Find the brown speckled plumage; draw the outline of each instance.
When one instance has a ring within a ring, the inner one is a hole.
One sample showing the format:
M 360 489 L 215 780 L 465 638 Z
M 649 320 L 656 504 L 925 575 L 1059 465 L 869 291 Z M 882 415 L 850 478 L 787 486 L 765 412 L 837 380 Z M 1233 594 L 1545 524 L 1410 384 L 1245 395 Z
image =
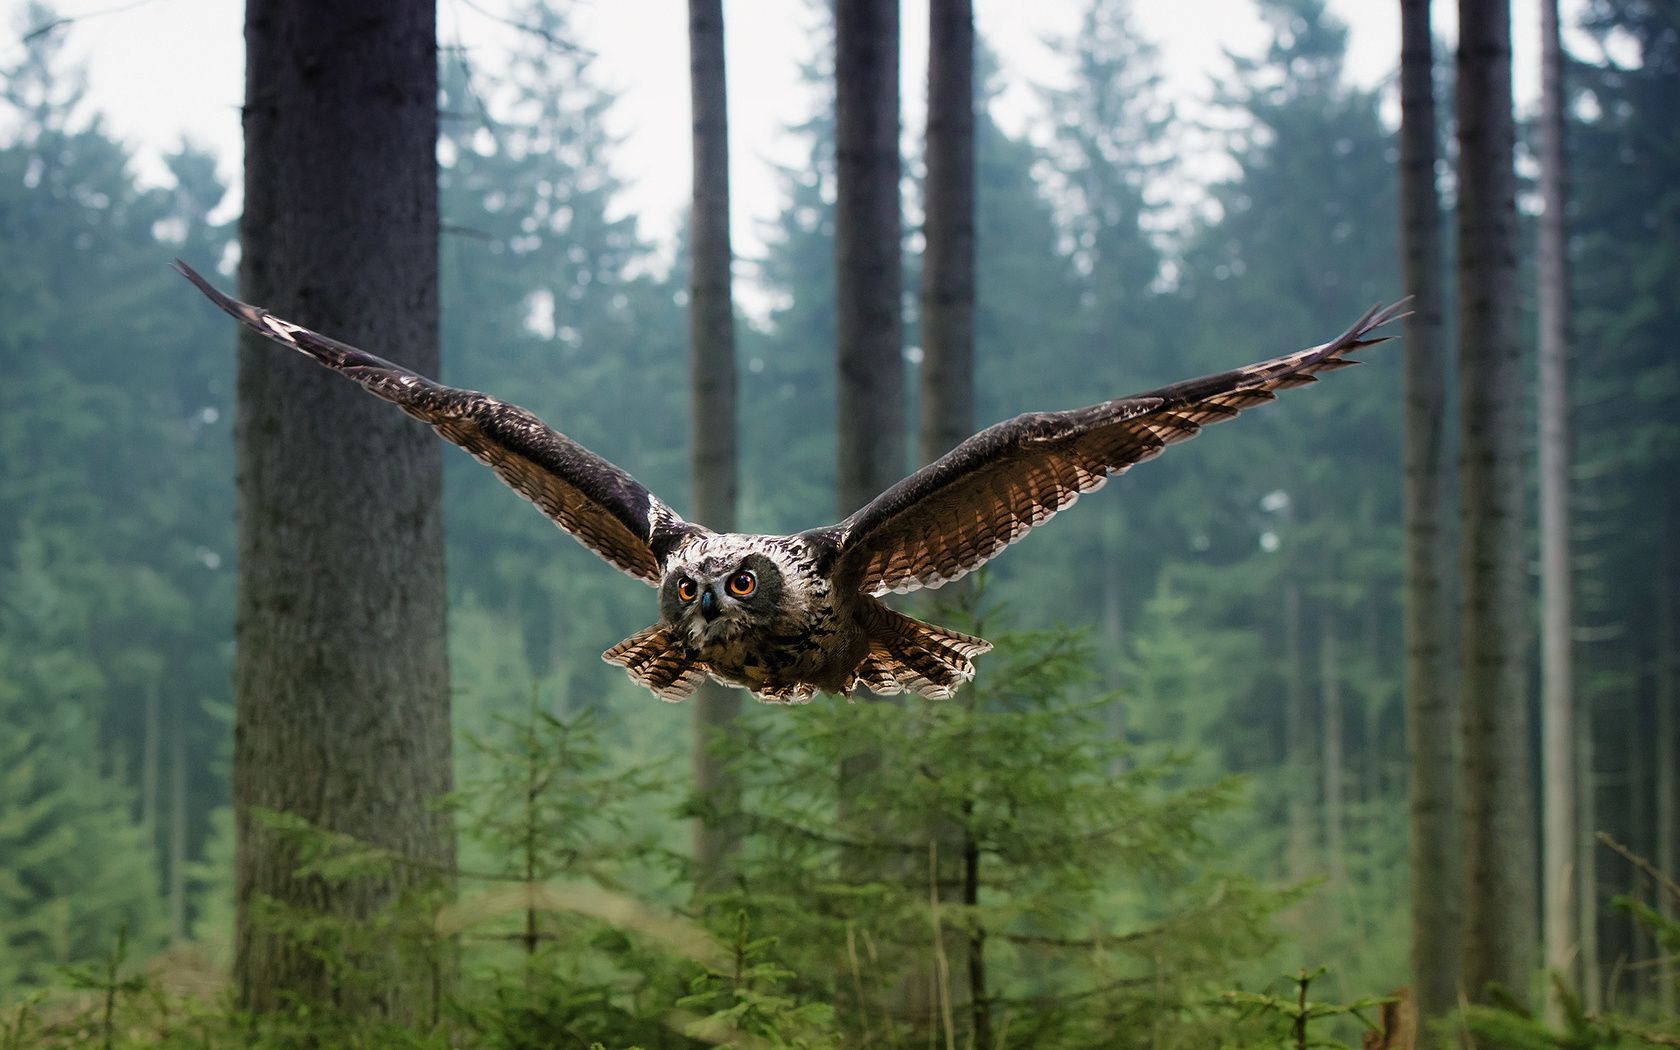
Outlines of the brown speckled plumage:
M 875 596 L 938 586 L 972 571 L 1107 479 L 1286 389 L 1315 381 L 1317 374 L 1354 364 L 1343 355 L 1382 340 L 1370 333 L 1400 315 L 1400 308 L 1373 309 L 1332 342 L 1235 370 L 1067 412 L 1028 413 L 981 431 L 837 524 L 789 536 L 718 534 L 684 520 L 628 474 L 520 409 L 483 394 L 449 387 L 223 295 L 183 263 L 177 267 L 220 308 L 273 341 L 300 351 L 423 421 L 472 455 L 586 546 L 620 569 L 660 588 L 661 620 L 603 654 L 664 700 L 684 700 L 707 676 L 747 689 L 766 702 L 803 704 L 819 692 L 914 692 L 931 698 L 947 698 L 974 675 L 973 659 L 991 649 L 989 643 L 891 611 Z

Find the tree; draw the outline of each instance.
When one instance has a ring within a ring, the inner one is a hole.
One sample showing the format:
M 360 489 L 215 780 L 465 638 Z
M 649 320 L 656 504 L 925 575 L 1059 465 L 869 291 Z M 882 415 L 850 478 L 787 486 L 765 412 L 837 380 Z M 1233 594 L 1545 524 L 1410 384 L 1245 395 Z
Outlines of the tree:
M 1539 224 L 1539 456 L 1541 573 L 1542 775 L 1543 790 L 1544 956 L 1547 968 L 1577 995 L 1579 982 L 1576 887 L 1577 815 L 1576 728 L 1573 646 L 1574 621 L 1571 552 L 1570 470 L 1573 462 L 1569 372 L 1568 162 L 1564 68 L 1557 0 L 1541 0 L 1542 113 L 1540 123 L 1540 178 L 1543 209 Z M 1563 1005 L 1548 995 L 1552 1016 L 1560 1018 Z
M 415 1017 L 429 994 L 410 965 L 394 956 L 364 960 L 365 986 L 335 986 L 305 934 L 284 917 L 366 918 L 421 877 L 414 866 L 332 885 L 296 874 L 296 858 L 262 817 L 267 810 L 372 844 L 434 869 L 453 864 L 452 823 L 432 805 L 450 786 L 450 726 L 440 503 L 440 444 L 423 427 L 343 381 L 246 333 L 239 359 L 240 588 L 237 649 L 234 792 L 240 838 L 235 978 L 243 1006 L 260 1012 L 280 1010 L 297 997 L 359 1014 Z M 437 374 L 437 77 L 434 10 L 393 0 L 349 8 L 325 1 L 258 0 L 247 7 L 246 183 L 240 284 L 245 297 L 428 374 Z
M 837 197 L 835 210 L 837 414 L 837 490 L 839 515 L 849 515 L 901 478 L 905 467 L 906 448 L 902 330 L 902 289 L 898 66 L 899 16 L 897 0 L 855 0 L 835 8 Z M 845 798 L 869 793 L 877 757 L 860 752 L 841 761 L 839 773 Z M 850 868 L 862 859 L 852 854 L 845 861 Z
M 1459 139 L 1458 256 L 1461 526 L 1463 763 L 1465 879 L 1463 960 L 1465 992 L 1480 1001 L 1494 983 L 1519 1000 L 1525 999 L 1536 947 L 1534 917 L 1538 903 L 1533 855 L 1534 822 L 1530 800 L 1528 717 L 1523 672 L 1526 598 L 1524 564 L 1521 344 L 1517 327 L 1516 226 L 1508 0 L 1460 0 L 1456 107 Z
M 737 470 L 736 433 L 736 391 L 732 295 L 724 31 L 721 0 L 690 0 L 690 60 L 694 139 L 694 171 L 690 226 L 691 397 L 690 432 L 694 517 L 711 529 L 728 532 L 736 528 Z M 726 885 L 739 843 L 732 812 L 738 804 L 739 785 L 715 753 L 716 737 L 727 733 L 740 712 L 741 692 L 709 681 L 693 697 L 695 791 L 703 810 L 694 832 L 695 889 L 702 893 Z
M 1450 610 L 1445 584 L 1448 568 L 1443 522 L 1449 499 L 1440 199 L 1436 179 L 1438 147 L 1434 92 L 1435 66 L 1429 0 L 1402 0 L 1400 161 L 1401 238 L 1406 291 L 1414 298 L 1405 329 L 1403 458 L 1406 561 L 1405 588 L 1406 665 L 1404 683 L 1409 784 L 1411 899 L 1411 974 L 1420 1016 L 1426 1023 L 1446 1015 L 1457 1006 L 1460 938 L 1458 906 L 1460 887 L 1455 811 L 1457 718 L 1449 651 Z
M 975 242 L 975 103 L 974 72 L 975 38 L 971 0 L 932 0 L 929 16 L 927 148 L 924 189 L 925 237 L 921 281 L 921 327 L 920 412 L 918 462 L 933 462 L 973 431 L 974 381 Z
M 903 349 L 898 63 L 899 13 L 897 0 L 858 0 L 836 5 L 836 272 L 837 406 L 838 420 L 837 479 L 839 513 L 849 515 L 901 477 L 906 461 Z

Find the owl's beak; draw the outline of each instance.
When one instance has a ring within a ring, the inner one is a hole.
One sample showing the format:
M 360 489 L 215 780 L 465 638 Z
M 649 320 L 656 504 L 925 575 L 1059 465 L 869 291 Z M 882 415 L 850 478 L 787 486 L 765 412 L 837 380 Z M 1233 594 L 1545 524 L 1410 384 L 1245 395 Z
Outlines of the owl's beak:
M 708 587 L 702 591 L 699 600 L 700 610 L 703 617 L 708 622 L 716 618 L 720 611 L 716 596 L 712 588 Z

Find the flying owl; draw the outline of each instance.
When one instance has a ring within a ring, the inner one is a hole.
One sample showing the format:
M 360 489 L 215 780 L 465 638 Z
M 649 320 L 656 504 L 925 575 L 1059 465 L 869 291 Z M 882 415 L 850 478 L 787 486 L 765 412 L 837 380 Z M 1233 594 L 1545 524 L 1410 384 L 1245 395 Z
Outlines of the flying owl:
M 303 353 L 423 421 L 484 464 L 577 540 L 621 570 L 658 588 L 660 620 L 602 654 L 663 700 L 683 701 L 709 676 L 772 703 L 806 703 L 818 692 L 891 694 L 906 691 L 945 699 L 975 675 L 973 659 L 992 648 L 988 642 L 896 612 L 878 599 L 885 593 L 937 587 L 971 572 L 1106 480 L 1287 388 L 1314 382 L 1316 374 L 1355 364 L 1343 355 L 1377 342 L 1372 330 L 1400 316 L 1400 305 L 1371 310 L 1329 343 L 1234 370 L 1066 412 L 1027 413 L 985 429 L 901 481 L 841 522 L 792 535 L 717 533 L 685 520 L 622 469 L 589 451 L 523 409 L 477 392 L 451 388 L 223 294 L 179 260 L 176 267 L 219 307 L 261 335 Z

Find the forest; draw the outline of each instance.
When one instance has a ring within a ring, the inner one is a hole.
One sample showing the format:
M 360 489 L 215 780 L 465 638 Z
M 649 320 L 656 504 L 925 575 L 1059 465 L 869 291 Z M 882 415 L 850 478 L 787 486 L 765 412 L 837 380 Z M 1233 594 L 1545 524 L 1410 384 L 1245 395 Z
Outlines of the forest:
M 83 27 L 44 3 L 18 4 L 0 56 L 0 1047 L 646 1047 L 1574 1048 L 1680 1047 L 1680 294 L 1680 5 L 1668 0 L 1540 1 L 1542 97 L 1514 103 L 1509 0 L 1459 0 L 1433 34 L 1429 0 L 1392 3 L 1393 67 L 1372 88 L 1349 67 L 1348 30 L 1323 0 L 1254 0 L 1268 37 L 1255 56 L 1228 55 L 1209 106 L 1187 113 L 1128 0 L 1081 0 L 1077 28 L 1052 43 L 1066 78 L 1034 92 L 1036 133 L 1010 133 L 993 112 L 1010 84 L 970 0 L 928 4 L 926 106 L 901 98 L 899 0 L 807 0 L 806 117 L 779 132 L 805 159 L 778 170 L 778 213 L 751 252 L 731 244 L 724 4 L 688 0 L 693 141 L 670 142 L 669 166 L 693 165 L 693 208 L 672 258 L 622 205 L 629 180 L 604 117 L 616 103 L 568 0 L 484 0 L 511 29 L 506 50 L 451 47 L 430 4 L 247 0 L 243 186 L 226 185 L 208 148 L 183 143 L 149 182 L 96 106 L 69 46 Z M 1256 408 L 1125 473 L 960 582 L 889 599 L 897 609 L 994 643 L 952 699 L 861 694 L 779 706 L 715 684 L 665 704 L 599 655 L 658 615 L 657 597 L 567 537 L 495 475 L 386 403 L 236 325 L 169 268 L 178 257 L 229 293 L 448 383 L 521 405 L 713 530 L 789 534 L 838 521 L 981 427 L 1023 412 L 1067 409 L 1261 361 L 1333 338 L 1372 305 L 1411 300 L 1354 368 Z M 1223 164 L 1187 166 L 1188 143 L 1214 142 Z

